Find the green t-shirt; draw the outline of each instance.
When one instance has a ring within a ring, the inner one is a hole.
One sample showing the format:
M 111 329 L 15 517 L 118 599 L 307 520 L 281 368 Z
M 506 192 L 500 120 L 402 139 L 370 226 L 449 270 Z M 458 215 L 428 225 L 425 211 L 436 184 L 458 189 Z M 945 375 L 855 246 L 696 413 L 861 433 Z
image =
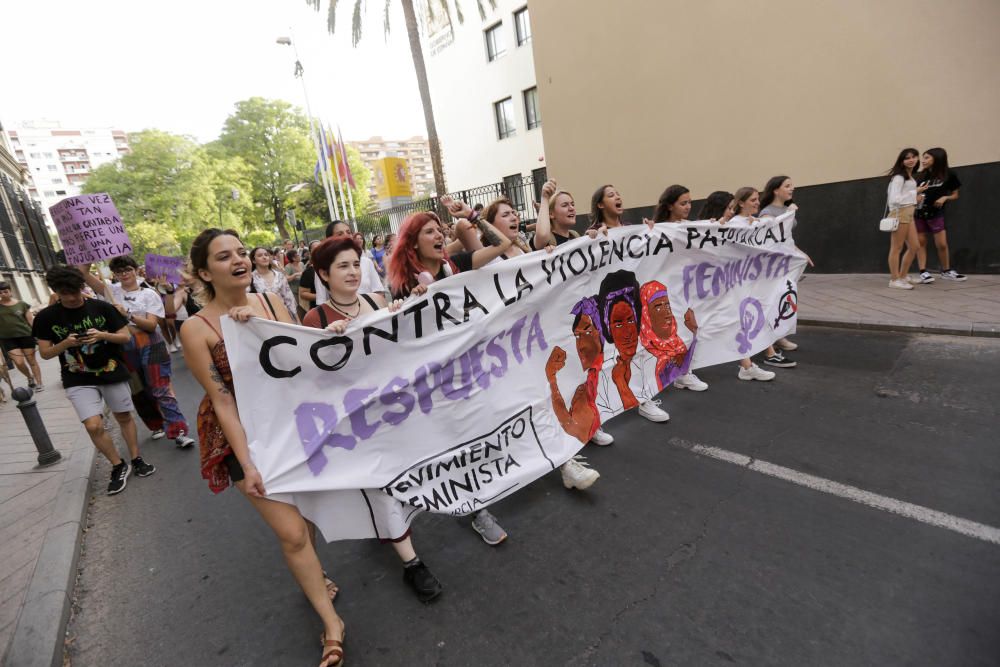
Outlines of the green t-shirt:
M 31 336 L 31 326 L 27 323 L 26 314 L 30 309 L 29 305 L 22 301 L 18 301 L 12 305 L 6 305 L 0 304 L 0 339 Z

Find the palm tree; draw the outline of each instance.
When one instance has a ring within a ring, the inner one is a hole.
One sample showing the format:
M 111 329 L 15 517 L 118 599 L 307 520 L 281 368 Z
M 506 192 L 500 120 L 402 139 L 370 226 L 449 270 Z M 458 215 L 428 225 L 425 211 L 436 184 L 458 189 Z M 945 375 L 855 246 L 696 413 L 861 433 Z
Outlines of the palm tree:
M 442 163 L 439 139 L 437 133 L 416 14 L 412 0 L 400 0 L 402 7 L 424 114 L 432 163 L 436 193 L 439 197 L 447 192 Z M 362 36 L 362 0 L 355 0 L 352 17 L 352 45 L 356 47 Z M 327 19 L 327 28 L 331 35 L 335 33 L 337 0 L 328 0 Z M 426 0 L 429 13 L 433 16 L 433 6 L 437 4 L 450 16 L 451 11 L 447 0 Z M 390 31 L 389 15 L 393 0 L 385 0 L 383 25 L 386 36 Z M 456 17 L 460 23 L 464 23 L 464 16 L 457 0 L 453 0 Z M 483 0 L 477 0 L 477 5 L 481 18 L 485 21 L 486 13 Z M 322 0 L 305 0 L 314 10 L 319 11 Z M 496 0 L 486 0 L 492 9 L 496 8 Z

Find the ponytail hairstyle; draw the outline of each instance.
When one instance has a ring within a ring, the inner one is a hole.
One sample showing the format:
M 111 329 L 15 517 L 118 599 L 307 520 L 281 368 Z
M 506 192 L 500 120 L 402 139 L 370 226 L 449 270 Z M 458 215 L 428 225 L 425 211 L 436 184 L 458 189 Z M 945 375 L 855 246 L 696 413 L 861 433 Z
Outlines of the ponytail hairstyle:
M 758 192 L 755 188 L 747 186 L 738 189 L 734 195 L 734 198 L 736 202 L 736 206 L 735 215 L 743 215 L 742 210 L 742 206 L 754 193 Z

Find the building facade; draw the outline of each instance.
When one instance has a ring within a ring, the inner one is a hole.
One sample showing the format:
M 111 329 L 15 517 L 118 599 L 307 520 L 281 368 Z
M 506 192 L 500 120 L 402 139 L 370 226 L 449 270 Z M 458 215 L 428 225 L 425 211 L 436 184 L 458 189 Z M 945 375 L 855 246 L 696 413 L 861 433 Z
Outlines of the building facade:
M 459 21 L 448 3 L 421 3 L 422 32 L 421 40 L 447 184 L 449 191 L 461 191 L 503 181 L 513 183 L 534 174 L 540 178 L 544 174 L 545 162 L 542 135 L 542 118 L 535 75 L 531 21 L 526 0 L 497 0 L 494 7 L 485 2 L 481 3 L 485 18 L 471 5 L 464 12 L 464 21 Z
M 380 136 L 375 136 L 364 140 L 346 142 L 358 150 L 365 164 L 374 175 L 368 188 L 373 199 L 377 199 L 376 161 L 386 157 L 399 157 L 407 161 L 411 190 L 415 199 L 426 197 L 434 192 L 434 181 L 428 141 L 424 137 L 416 136 L 400 140 L 384 139 Z
M 815 259 L 817 272 L 884 272 L 888 240 L 876 230 L 886 202 L 886 173 L 903 147 L 944 147 L 961 181 L 960 200 L 947 204 L 948 236 L 955 268 L 964 272 L 1000 272 L 1000 228 L 992 222 L 1000 203 L 1000 85 L 995 64 L 1000 61 L 1000 3 L 989 0 L 958 0 L 947 5 L 896 0 L 823 0 L 807 3 L 790 0 L 750 0 L 740 3 L 680 3 L 621 0 L 611 10 L 606 2 L 578 0 L 569 11 L 558 2 L 532 5 L 535 62 L 542 111 L 546 121 L 545 146 L 550 175 L 574 194 L 581 213 L 588 209 L 590 196 L 600 184 L 616 184 L 634 221 L 649 211 L 668 184 L 683 183 L 697 200 L 718 189 L 732 192 L 745 185 L 761 188 L 769 177 L 780 174 L 792 177 L 800 210 L 795 241 Z
M 56 253 L 43 220 L 40 205 L 29 196 L 25 186 L 28 174 L 15 158 L 0 123 L 0 279 L 10 284 L 15 297 L 34 306 L 47 305 L 49 292 L 44 280 L 44 271 L 57 263 Z
M 29 195 L 40 203 L 48 224 L 48 208 L 66 197 L 80 194 L 82 186 L 92 170 L 129 152 L 128 138 L 125 132 L 110 128 L 67 128 L 57 121 L 26 121 L 11 124 L 6 133 L 16 161 L 27 173 L 26 187 Z

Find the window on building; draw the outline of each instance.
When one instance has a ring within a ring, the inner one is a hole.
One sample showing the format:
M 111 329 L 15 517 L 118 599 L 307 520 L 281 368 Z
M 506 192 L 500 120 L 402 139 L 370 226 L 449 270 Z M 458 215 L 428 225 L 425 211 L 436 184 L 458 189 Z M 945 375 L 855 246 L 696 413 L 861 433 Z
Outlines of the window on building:
M 525 196 L 521 174 L 518 173 L 503 177 L 503 190 L 505 195 L 512 203 L 515 209 L 523 212 L 525 203 Z
M 57 190 L 55 191 L 56 195 L 66 195 L 66 191 L 64 190 Z
M 517 45 L 521 46 L 531 40 L 531 30 L 528 12 L 528 8 L 524 7 L 513 14 L 514 19 Z
M 541 193 L 542 187 L 547 180 L 547 167 L 542 167 L 532 170 L 532 183 L 535 201 L 541 201 Z
M 41 158 L 41 154 L 36 152 L 34 153 L 29 153 L 29 157 L 33 158 L 34 159 L 39 159 Z
M 55 196 L 55 192 L 51 190 L 45 190 L 47 191 L 43 191 L 43 196 L 48 197 L 53 197 Z
M 538 100 L 538 94 L 537 87 L 533 87 L 523 91 L 523 97 L 527 129 L 534 129 L 541 126 L 541 118 Z
M 53 154 L 50 152 L 44 152 L 44 154 L 43 154 L 45 158 L 49 159 L 53 158 Z
M 502 21 L 484 30 L 488 61 L 492 62 L 504 54 L 506 49 L 501 30 L 502 28 Z
M 512 98 L 509 97 L 494 103 L 494 113 L 497 127 L 498 139 L 501 140 L 515 135 L 514 115 Z
M 51 165 L 47 165 L 47 167 L 48 171 L 52 171 L 53 172 L 57 171 L 57 165 L 49 164 Z
M 64 182 L 62 178 L 55 178 L 51 179 L 52 184 L 60 184 Z

